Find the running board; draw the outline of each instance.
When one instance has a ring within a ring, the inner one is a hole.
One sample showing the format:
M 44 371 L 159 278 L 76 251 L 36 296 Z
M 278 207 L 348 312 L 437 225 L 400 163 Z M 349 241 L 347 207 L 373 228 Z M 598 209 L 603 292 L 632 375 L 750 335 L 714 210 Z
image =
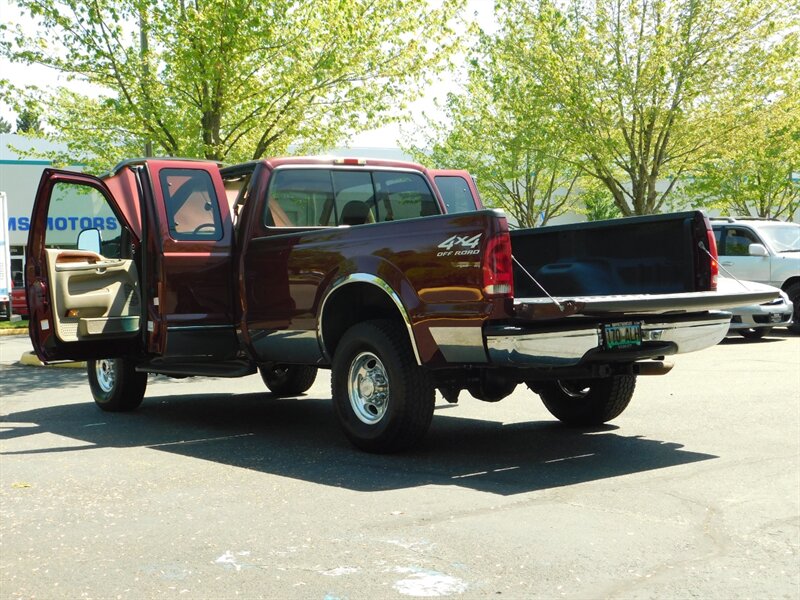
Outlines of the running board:
M 175 376 L 238 377 L 254 374 L 257 370 L 256 364 L 250 361 L 236 360 L 210 363 L 205 363 L 196 361 L 189 363 L 155 361 L 137 366 L 135 371 Z

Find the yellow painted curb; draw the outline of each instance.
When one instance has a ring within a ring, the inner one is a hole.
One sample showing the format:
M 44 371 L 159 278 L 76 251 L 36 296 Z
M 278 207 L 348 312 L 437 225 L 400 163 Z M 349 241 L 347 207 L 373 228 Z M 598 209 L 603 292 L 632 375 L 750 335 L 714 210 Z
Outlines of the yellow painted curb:
M 0 336 L 8 336 L 23 335 L 27 335 L 29 329 L 25 328 L 4 328 L 0 330 Z
M 63 362 L 47 364 L 48 365 L 43 364 L 33 352 L 26 352 L 22 354 L 19 362 L 24 365 L 31 366 L 48 367 L 71 368 L 86 368 L 86 362 Z

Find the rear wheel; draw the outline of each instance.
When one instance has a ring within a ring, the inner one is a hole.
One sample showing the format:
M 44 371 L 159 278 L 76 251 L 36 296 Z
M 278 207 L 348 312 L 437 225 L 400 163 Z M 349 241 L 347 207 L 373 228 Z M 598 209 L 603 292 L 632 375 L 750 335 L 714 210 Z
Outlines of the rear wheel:
M 87 373 L 92 394 L 97 406 L 105 411 L 114 412 L 132 411 L 140 405 L 143 399 L 147 383 L 147 373 L 141 373 L 136 371 L 133 363 L 122 358 L 90 360 L 87 363 Z
M 337 418 L 345 434 L 354 445 L 369 452 L 385 453 L 408 449 L 424 436 L 431 423 L 435 400 L 433 384 L 425 371 L 417 365 L 405 331 L 399 324 L 385 320 L 374 320 L 355 325 L 346 331 L 335 351 L 331 374 L 333 403 Z
M 744 329 L 738 330 L 738 333 L 747 339 L 761 339 L 771 331 L 773 327 L 760 327 L 758 328 L 754 328 Z
M 628 405 L 634 392 L 636 379 L 636 375 L 615 375 L 610 377 L 592 379 L 546 382 L 538 387 L 538 393 L 549 412 L 564 423 L 575 426 L 598 425 L 614 419 L 622 413 Z
M 300 395 L 309 389 L 313 384 L 317 375 L 317 368 L 304 365 L 277 365 L 267 368 L 259 368 L 261 376 L 268 389 L 276 395 L 284 397 Z

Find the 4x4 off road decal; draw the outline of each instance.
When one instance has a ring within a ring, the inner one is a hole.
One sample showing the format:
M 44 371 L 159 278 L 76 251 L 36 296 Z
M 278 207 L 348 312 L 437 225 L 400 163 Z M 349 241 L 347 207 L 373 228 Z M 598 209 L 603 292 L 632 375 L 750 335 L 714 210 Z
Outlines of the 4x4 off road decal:
M 480 252 L 478 248 L 483 233 L 479 233 L 473 236 L 452 236 L 437 246 L 444 249 L 436 254 L 440 257 L 455 256 L 476 255 Z

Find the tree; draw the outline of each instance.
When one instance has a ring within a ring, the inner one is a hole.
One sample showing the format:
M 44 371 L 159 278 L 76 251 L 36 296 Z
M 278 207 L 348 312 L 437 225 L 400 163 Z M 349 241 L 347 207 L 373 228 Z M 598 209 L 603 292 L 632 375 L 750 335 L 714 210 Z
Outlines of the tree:
M 71 160 L 111 162 L 123 156 L 140 155 L 145 142 L 150 142 L 157 154 L 237 161 L 286 152 L 291 144 L 304 151 L 328 147 L 352 132 L 383 122 L 423 89 L 436 69 L 443 67 L 456 42 L 448 24 L 465 0 L 444 0 L 434 9 L 427 0 L 390 1 L 386 0 L 99 0 L 89 3 L 78 0 L 17 0 L 41 25 L 35 36 L 19 31 L 4 46 L 5 55 L 16 62 L 45 64 L 72 77 L 101 87 L 100 95 L 89 96 L 64 87 L 51 90 L 28 90 L 26 100 L 36 97 L 55 139 L 68 143 Z
M 485 205 L 504 208 L 520 227 L 533 227 L 543 225 L 570 208 L 580 170 L 575 164 L 576 157 L 568 155 L 568 148 L 561 145 L 552 128 L 554 116 L 549 105 L 530 102 L 525 89 L 518 84 L 527 74 L 518 70 L 512 57 L 516 49 L 509 45 L 502 34 L 482 35 L 467 70 L 467 82 L 462 93 L 449 95 L 445 105 L 446 121 L 429 118 L 424 128 L 424 145 L 408 149 L 417 160 L 443 168 L 467 169 L 474 175 Z
M 582 206 L 576 208 L 577 211 L 585 215 L 588 221 L 593 221 L 617 218 L 622 217 L 622 213 L 616 204 L 612 194 L 604 184 L 597 179 L 585 183 L 585 187 L 581 190 L 580 197 Z
M 26 107 L 21 110 L 16 120 L 16 133 L 34 135 L 41 134 L 42 130 L 41 123 L 38 112 L 31 108 Z
M 696 169 L 692 181 L 685 187 L 684 194 L 695 203 L 721 209 L 731 215 L 753 215 L 770 218 L 792 219 L 800 208 L 800 86 L 794 78 L 787 78 L 787 89 L 783 90 L 774 101 L 761 110 L 751 125 L 738 131 L 735 141 Z
M 747 125 L 776 91 L 776 78 L 797 55 L 798 15 L 795 3 L 789 0 L 724 0 L 705 2 L 694 0 L 498 0 L 507 40 L 518 49 L 514 56 L 520 71 L 527 68 L 530 77 L 519 83 L 530 90 L 530 97 L 553 103 L 564 143 L 578 150 L 585 159 L 584 169 L 606 185 L 623 215 L 657 213 L 683 173 L 731 140 L 730 134 Z M 669 181 L 663 190 L 656 187 L 662 179 Z
M 6 134 L 11 132 L 11 125 L 5 118 L 1 117 L 0 118 L 0 134 Z

